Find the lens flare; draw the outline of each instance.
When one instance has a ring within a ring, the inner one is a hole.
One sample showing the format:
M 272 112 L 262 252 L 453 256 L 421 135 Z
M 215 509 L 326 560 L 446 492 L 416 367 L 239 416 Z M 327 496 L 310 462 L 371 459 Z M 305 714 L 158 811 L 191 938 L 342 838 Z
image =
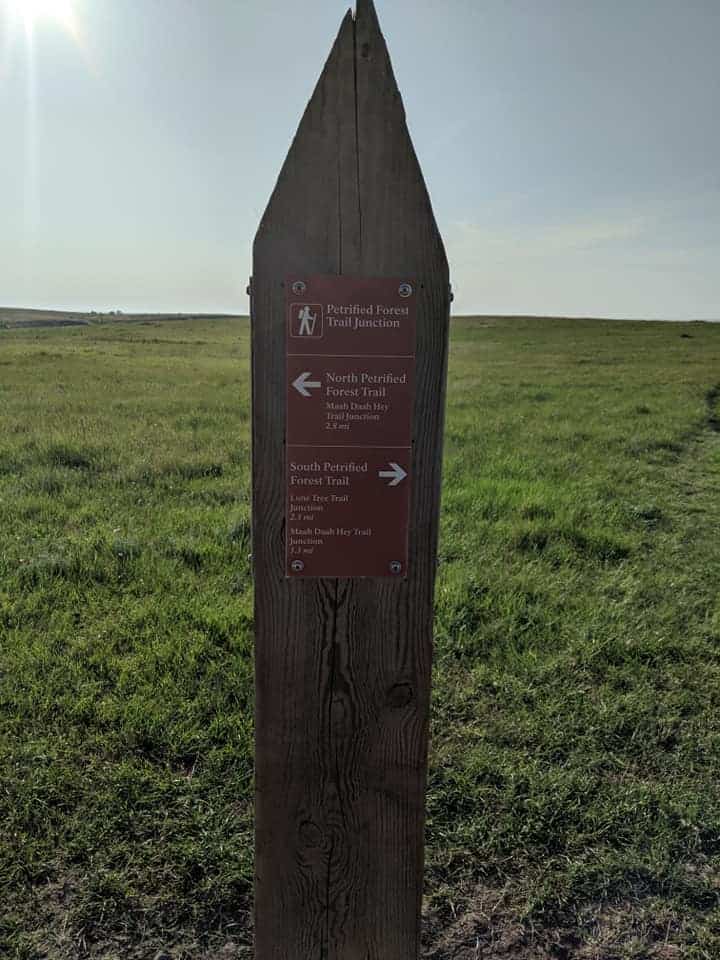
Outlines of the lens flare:
M 15 72 L 24 76 L 25 94 L 24 129 L 24 176 L 23 180 L 24 226 L 21 244 L 29 249 L 40 234 L 41 220 L 38 172 L 40 160 L 41 121 L 38 93 L 39 86 L 38 73 L 42 65 L 40 51 L 45 48 L 40 36 L 53 28 L 58 28 L 71 39 L 85 60 L 88 60 L 75 7 L 78 0 L 0 0 L 0 36 L 3 41 L 0 45 L 0 83 L 5 83 Z
M 74 7 L 73 0 L 0 0 L 0 5 L 4 5 L 15 19 L 20 20 L 24 23 L 27 32 L 31 32 L 35 26 L 44 23 L 57 23 L 73 36 L 77 35 L 77 24 Z

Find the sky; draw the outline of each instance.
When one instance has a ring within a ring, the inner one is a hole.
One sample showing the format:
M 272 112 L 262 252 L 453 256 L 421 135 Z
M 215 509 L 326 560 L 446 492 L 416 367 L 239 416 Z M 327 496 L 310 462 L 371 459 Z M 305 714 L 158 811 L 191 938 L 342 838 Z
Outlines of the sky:
M 720 2 L 716 0 L 375 0 L 450 263 L 456 313 L 525 314 L 680 319 L 720 318 Z M 253 237 L 280 167 L 348 4 L 336 0 L 0 0 L 0 305 L 89 310 L 246 313 Z

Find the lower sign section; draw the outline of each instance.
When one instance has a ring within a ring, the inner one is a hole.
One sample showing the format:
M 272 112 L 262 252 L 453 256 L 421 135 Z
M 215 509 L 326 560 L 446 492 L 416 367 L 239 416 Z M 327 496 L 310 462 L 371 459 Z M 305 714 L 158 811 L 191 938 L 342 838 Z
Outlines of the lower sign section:
M 286 574 L 290 577 L 349 577 L 404 576 L 407 570 L 410 475 L 410 448 L 386 447 L 358 448 L 323 446 L 290 445 L 287 449 L 287 489 Z

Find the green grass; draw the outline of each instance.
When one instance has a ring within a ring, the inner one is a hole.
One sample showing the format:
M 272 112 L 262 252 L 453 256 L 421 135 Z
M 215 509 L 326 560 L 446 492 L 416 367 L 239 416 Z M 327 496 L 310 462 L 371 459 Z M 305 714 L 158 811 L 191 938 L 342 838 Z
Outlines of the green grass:
M 718 958 L 720 946 L 720 326 L 567 321 L 481 321 L 453 323 L 437 605 L 425 914 L 429 957 L 512 957 Z M 252 871 L 252 599 L 249 528 L 248 326 L 240 321 L 169 322 L 0 332 L 0 956 L 21 960 L 170 956 L 180 958 L 249 956 Z

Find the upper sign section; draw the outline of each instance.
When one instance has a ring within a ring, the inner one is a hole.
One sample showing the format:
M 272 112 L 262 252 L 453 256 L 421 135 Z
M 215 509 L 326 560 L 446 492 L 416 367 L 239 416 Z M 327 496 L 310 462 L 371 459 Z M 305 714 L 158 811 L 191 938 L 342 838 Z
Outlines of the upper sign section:
M 312 276 L 300 278 L 294 277 L 286 279 L 288 312 L 287 321 L 287 356 L 413 357 L 415 353 L 416 294 L 413 279 L 359 278 L 340 276 Z

